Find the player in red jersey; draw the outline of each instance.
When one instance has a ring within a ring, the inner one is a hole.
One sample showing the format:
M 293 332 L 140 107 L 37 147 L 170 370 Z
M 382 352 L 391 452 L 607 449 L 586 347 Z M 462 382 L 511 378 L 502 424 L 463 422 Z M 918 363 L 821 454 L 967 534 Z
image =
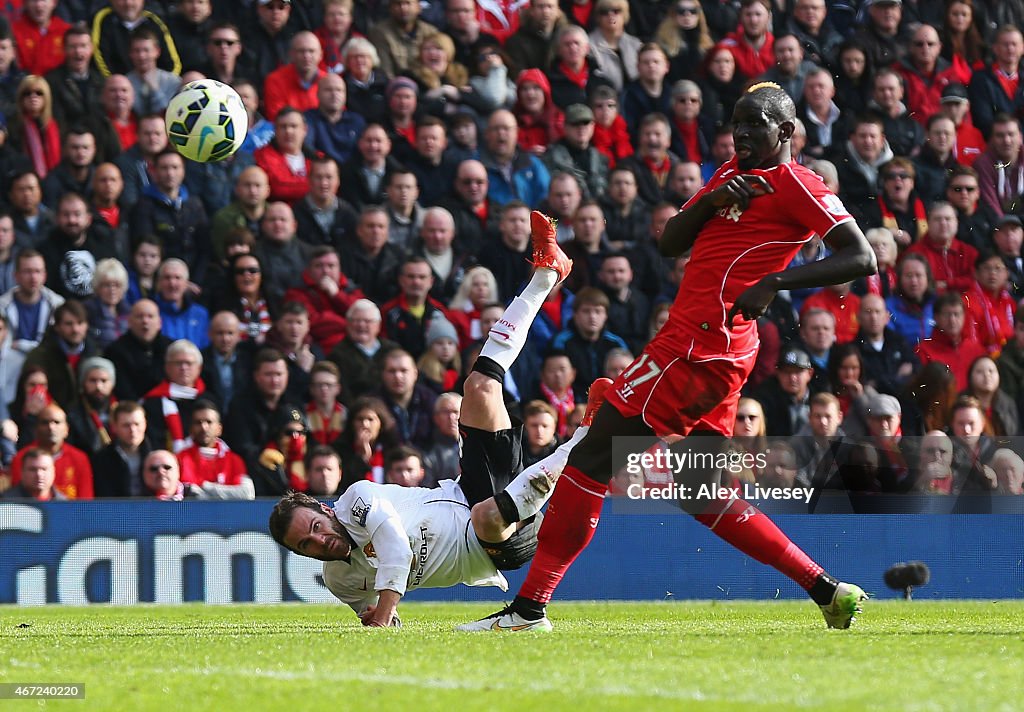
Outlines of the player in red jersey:
M 608 481 L 624 465 L 627 454 L 609 446 L 612 436 L 656 437 L 679 440 L 673 447 L 697 453 L 715 452 L 732 431 L 740 390 L 753 367 L 758 347 L 755 323 L 779 290 L 837 284 L 876 272 L 875 258 L 864 236 L 839 199 L 813 173 L 792 161 L 790 139 L 794 131 L 795 108 L 789 96 L 774 83 L 752 85 L 736 104 L 733 119 L 736 153 L 668 224 L 659 245 L 664 256 L 692 255 L 667 324 L 610 388 L 588 434 L 572 451 L 549 503 L 534 561 L 512 606 L 460 630 L 551 630 L 544 608 L 567 569 L 594 536 Z M 726 501 L 694 497 L 679 500 L 682 508 L 733 546 L 795 580 L 819 604 L 830 627 L 848 628 L 866 595 L 859 587 L 835 580 L 786 537 L 767 516 L 735 495 Z M 829 258 L 788 270 L 784 269 L 802 245 L 817 232 L 834 250 Z M 714 481 L 715 471 L 709 468 L 677 473 L 677 480 L 692 491 Z

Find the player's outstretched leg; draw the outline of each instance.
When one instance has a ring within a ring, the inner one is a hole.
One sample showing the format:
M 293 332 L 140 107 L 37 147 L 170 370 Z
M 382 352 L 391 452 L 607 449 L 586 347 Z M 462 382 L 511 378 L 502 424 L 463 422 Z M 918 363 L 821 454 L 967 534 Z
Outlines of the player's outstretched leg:
M 553 487 L 566 463 L 572 449 L 589 431 L 594 415 L 604 402 L 605 394 L 612 381 L 606 378 L 596 379 L 589 392 L 587 410 L 580 426 L 569 441 L 558 448 L 555 453 L 525 470 L 502 492 L 494 497 L 505 521 L 518 521 L 535 515 L 550 497 Z M 488 617 L 459 626 L 455 630 L 470 632 L 485 631 L 506 632 L 551 631 L 552 626 L 541 605 L 539 613 L 521 612 L 510 606 Z M 579 552 L 584 548 L 594 530 L 588 526 L 584 531 L 585 540 L 579 545 Z M 589 493 L 599 502 L 603 502 L 604 490 Z M 549 535 L 542 526 L 538 539 L 540 543 Z
M 506 522 L 511 523 L 524 520 L 535 515 L 546 503 L 567 462 L 570 451 L 580 442 L 590 429 L 590 425 L 597 410 L 604 403 L 606 390 L 613 383 L 609 378 L 598 378 L 592 384 L 589 391 L 586 411 L 579 427 L 570 440 L 563 444 L 550 456 L 525 469 L 499 494 L 495 498 Z
M 573 264 L 557 244 L 555 229 L 551 219 L 538 211 L 533 211 L 531 217 L 532 261 L 536 269 L 527 286 L 520 295 L 515 297 L 491 329 L 480 353 L 479 359 L 492 361 L 503 369 L 502 374 L 510 368 L 525 344 L 530 326 L 551 290 L 558 283 L 564 280 L 570 272 Z
M 766 514 L 744 500 L 734 496 L 731 500 L 715 502 L 694 517 L 728 543 L 761 563 L 771 566 L 791 579 L 807 591 L 809 596 L 818 604 L 829 628 L 849 628 L 857 613 L 861 612 L 861 603 L 869 597 L 859 586 L 839 581 L 830 575 L 785 535 Z

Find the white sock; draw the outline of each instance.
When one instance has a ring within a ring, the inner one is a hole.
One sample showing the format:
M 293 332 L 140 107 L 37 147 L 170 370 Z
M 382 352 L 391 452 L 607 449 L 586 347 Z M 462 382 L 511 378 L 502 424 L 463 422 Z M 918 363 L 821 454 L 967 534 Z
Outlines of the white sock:
M 580 426 L 569 440 L 558 447 L 552 454 L 522 471 L 504 490 L 512 499 L 520 516 L 520 521 L 536 514 L 546 503 L 554 489 L 553 484 L 545 493 L 539 490 L 530 483 L 536 477 L 545 477 L 544 472 L 549 473 L 548 477 L 556 477 L 560 475 L 566 464 L 571 450 L 580 442 L 589 430 L 589 426 Z
M 513 363 L 518 357 L 527 339 L 528 332 L 533 321 L 551 290 L 557 282 L 558 276 L 554 270 L 543 268 L 536 270 L 524 291 L 511 302 L 499 320 L 491 329 L 480 353 L 496 362 L 507 372 Z

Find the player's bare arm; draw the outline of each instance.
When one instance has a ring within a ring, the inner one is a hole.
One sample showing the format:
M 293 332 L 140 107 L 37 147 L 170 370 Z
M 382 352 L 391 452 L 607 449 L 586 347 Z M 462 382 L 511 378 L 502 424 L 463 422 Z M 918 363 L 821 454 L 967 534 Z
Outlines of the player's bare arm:
M 665 257 L 677 257 L 690 250 L 704 224 L 721 208 L 737 205 L 741 210 L 745 210 L 754 197 L 775 192 L 763 177 L 755 175 L 738 174 L 714 190 L 699 198 L 679 213 L 670 219 L 659 242 L 659 250 Z
M 398 620 L 397 613 L 397 606 L 402 597 L 398 592 L 388 589 L 378 591 L 378 602 L 376 606 L 370 606 L 360 617 L 364 626 L 371 627 L 392 627 L 396 625 Z
M 737 313 L 748 319 L 755 319 L 763 315 L 774 297 L 780 290 L 823 286 L 851 281 L 860 277 L 875 274 L 877 270 L 876 258 L 863 233 L 854 221 L 848 221 L 835 226 L 824 238 L 835 251 L 828 258 L 783 271 L 767 275 L 756 284 L 744 291 L 736 300 L 728 315 L 728 323 L 731 329 L 734 317 Z

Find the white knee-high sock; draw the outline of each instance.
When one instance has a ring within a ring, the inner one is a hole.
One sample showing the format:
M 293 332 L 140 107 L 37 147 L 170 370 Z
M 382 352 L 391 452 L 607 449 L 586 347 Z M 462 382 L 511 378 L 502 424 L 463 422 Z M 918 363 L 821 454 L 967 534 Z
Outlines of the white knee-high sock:
M 554 489 L 554 481 L 546 490 L 537 488 L 530 482 L 539 477 L 547 477 L 550 481 L 560 475 L 567 462 L 570 452 L 583 438 L 589 430 L 589 426 L 580 426 L 569 440 L 558 447 L 552 454 L 522 471 L 504 490 L 512 499 L 520 516 L 520 521 L 536 514 L 546 503 Z
M 527 286 L 520 295 L 513 299 L 499 320 L 491 329 L 480 353 L 498 363 L 507 372 L 520 353 L 527 339 L 528 332 L 533 321 L 551 290 L 557 282 L 558 276 L 554 270 L 543 268 L 536 270 Z

